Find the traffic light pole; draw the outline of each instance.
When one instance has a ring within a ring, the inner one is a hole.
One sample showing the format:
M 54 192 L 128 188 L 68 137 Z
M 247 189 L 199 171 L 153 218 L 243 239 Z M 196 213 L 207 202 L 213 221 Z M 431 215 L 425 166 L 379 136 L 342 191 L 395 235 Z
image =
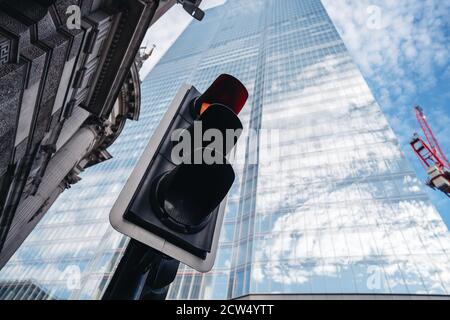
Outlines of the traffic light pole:
M 113 276 L 103 297 L 103 300 L 163 300 L 166 298 L 169 286 L 174 279 L 178 270 L 179 262 L 133 239 L 131 239 L 123 256 Z

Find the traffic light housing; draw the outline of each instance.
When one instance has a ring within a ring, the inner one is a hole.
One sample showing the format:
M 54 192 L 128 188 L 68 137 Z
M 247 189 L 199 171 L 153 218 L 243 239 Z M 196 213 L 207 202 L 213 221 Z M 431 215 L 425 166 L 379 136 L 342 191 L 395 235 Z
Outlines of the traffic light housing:
M 197 20 L 201 21 L 204 17 L 205 14 L 199 7 L 202 0 L 176 0 L 181 4 L 182 4 L 184 10 Z
M 235 179 L 233 168 L 227 159 L 242 131 L 242 125 L 238 116 L 248 97 L 248 92 L 239 80 L 229 75 L 224 74 L 219 76 L 203 94 L 191 86 L 182 86 L 151 139 L 138 163 L 113 207 L 110 216 L 111 223 L 116 230 L 137 240 L 200 271 L 209 271 L 213 265 L 217 248 L 219 233 L 223 219 L 225 199 Z

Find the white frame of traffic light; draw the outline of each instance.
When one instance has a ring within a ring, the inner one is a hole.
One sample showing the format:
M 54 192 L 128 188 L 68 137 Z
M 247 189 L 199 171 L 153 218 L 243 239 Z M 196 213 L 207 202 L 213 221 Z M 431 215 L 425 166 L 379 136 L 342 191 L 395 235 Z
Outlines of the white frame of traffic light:
M 176 116 L 179 107 L 183 102 L 185 98 L 194 87 L 186 84 L 181 87 L 151 138 L 136 166 L 110 212 L 110 223 L 117 231 L 141 242 L 201 272 L 207 272 L 211 270 L 214 264 L 222 226 L 227 198 L 226 196 L 219 206 L 212 244 L 211 252 L 207 254 L 204 260 L 189 252 L 175 245 L 161 237 L 125 219 L 124 215 L 135 193 L 146 173 L 146 169 L 150 166 L 152 160 L 158 151 L 160 142 L 164 139 L 167 129 L 171 125 L 172 119 Z

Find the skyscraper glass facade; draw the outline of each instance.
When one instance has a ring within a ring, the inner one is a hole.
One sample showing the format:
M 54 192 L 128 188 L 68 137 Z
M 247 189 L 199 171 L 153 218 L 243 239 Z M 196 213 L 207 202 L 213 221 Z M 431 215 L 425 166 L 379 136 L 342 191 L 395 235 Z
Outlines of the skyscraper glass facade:
M 114 158 L 87 171 L 80 182 L 62 196 L 0 274 L 0 298 L 52 297 L 62 299 L 99 299 L 128 241 L 109 226 L 108 213 L 171 100 L 182 83 L 191 83 L 203 91 L 220 73 L 229 73 L 240 79 L 249 91 L 250 97 L 240 117 L 245 127 L 255 133 L 239 139 L 234 167 L 237 177 L 228 197 L 218 256 L 213 271 L 201 274 L 183 265 L 168 294 L 171 299 L 235 298 L 251 294 L 307 294 L 314 293 L 375 294 L 450 294 L 450 233 L 425 194 L 422 185 L 401 153 L 396 139 L 367 85 L 319 0 L 228 0 L 225 5 L 207 11 L 204 21 L 191 23 L 143 83 L 143 103 L 140 120 L 128 125 L 110 150 Z M 2 291 L 1 282 L 9 283 Z M 15 284 L 16 290 L 6 290 Z

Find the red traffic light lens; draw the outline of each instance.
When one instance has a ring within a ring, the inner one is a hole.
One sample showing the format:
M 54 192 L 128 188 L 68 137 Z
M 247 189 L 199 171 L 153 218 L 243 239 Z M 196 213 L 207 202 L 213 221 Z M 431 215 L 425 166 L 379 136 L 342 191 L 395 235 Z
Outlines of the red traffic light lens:
M 227 74 L 220 75 L 202 95 L 196 99 L 194 106 L 196 115 L 201 115 L 212 104 L 221 104 L 226 106 L 232 110 L 235 114 L 239 114 L 248 99 L 248 92 L 244 85 L 239 80 L 232 76 Z

